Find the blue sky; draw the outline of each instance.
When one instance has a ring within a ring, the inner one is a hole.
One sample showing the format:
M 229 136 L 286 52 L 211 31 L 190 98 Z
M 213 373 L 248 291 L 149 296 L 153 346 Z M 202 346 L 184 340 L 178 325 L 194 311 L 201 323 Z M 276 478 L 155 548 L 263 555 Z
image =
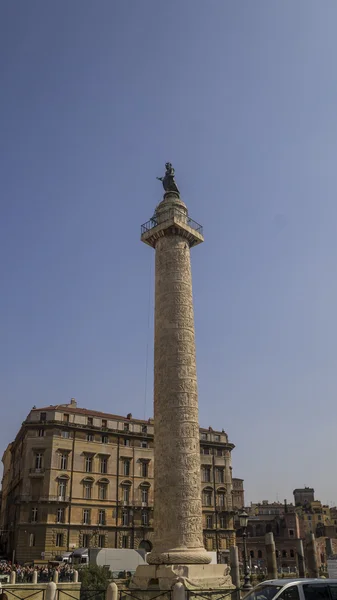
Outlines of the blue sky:
M 244 478 L 247 501 L 290 499 L 294 486 L 311 485 L 324 502 L 337 502 L 335 473 L 336 461 L 337 330 L 336 235 L 337 211 L 337 120 L 336 35 L 337 5 L 334 0 L 228 1 L 179 0 L 161 1 L 32 0 L 25 2 L 2 1 L 0 11 L 0 184 L 1 196 L 0 395 L 3 411 L 0 426 L 1 450 L 12 439 L 31 407 L 65 402 L 75 396 L 80 406 L 140 417 L 152 415 L 153 321 L 153 251 L 140 242 L 140 225 L 151 216 L 163 190 L 155 177 L 162 175 L 167 159 L 175 165 L 177 181 L 193 218 L 204 225 L 205 243 L 192 251 L 201 425 L 225 429 L 236 447 L 233 453 L 233 474 Z

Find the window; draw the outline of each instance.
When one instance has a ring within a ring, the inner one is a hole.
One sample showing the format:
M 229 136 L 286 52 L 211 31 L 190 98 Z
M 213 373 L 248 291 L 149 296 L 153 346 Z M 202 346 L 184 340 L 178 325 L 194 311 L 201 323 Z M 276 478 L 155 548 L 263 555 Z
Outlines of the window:
M 108 485 L 100 483 L 98 487 L 98 496 L 100 500 L 106 500 L 107 498 L 107 486 Z
M 226 527 L 226 519 L 222 514 L 220 517 L 220 528 L 225 529 Z
M 31 516 L 31 522 L 36 523 L 38 520 L 38 511 L 37 507 L 33 507 L 32 509 Z
M 141 464 L 141 476 L 145 478 L 149 477 L 148 476 L 148 462 L 142 461 Z
M 130 440 L 125 438 L 124 441 L 124 446 L 130 446 Z
M 92 483 L 90 482 L 85 482 L 84 485 L 84 498 L 87 499 L 91 499 L 92 495 Z
M 102 435 L 102 436 L 101 440 L 103 444 L 108 444 L 108 436 L 106 435 Z
M 86 456 L 85 461 L 85 472 L 89 473 L 92 472 L 92 467 L 93 461 L 92 456 Z
M 63 420 L 65 423 L 69 423 L 69 414 L 64 414 L 63 416 Z
M 87 436 L 87 441 L 89 442 L 93 442 L 94 440 L 94 435 L 92 433 L 88 433 Z
M 253 558 L 254 558 L 254 552 L 252 549 L 250 552 L 250 557 Z
M 217 468 L 216 471 L 216 481 L 219 483 L 224 483 L 224 469 L 222 468 Z
M 40 415 L 40 422 L 46 422 L 47 418 L 47 413 L 45 412 L 41 412 Z
M 308 517 L 308 521 L 311 521 L 312 519 L 311 515 L 308 515 L 307 519 Z
M 105 546 L 105 535 L 99 535 L 98 538 L 98 545 L 100 548 L 104 548 Z
M 258 550 L 258 558 L 261 559 L 262 557 L 262 550 Z
M 223 451 L 221 449 L 217 449 L 217 456 L 222 456 L 223 455 Z
M 213 515 L 207 515 L 206 518 L 206 528 L 213 528 Z
M 65 430 L 61 432 L 61 437 L 65 439 L 69 439 L 70 437 L 70 432 Z
M 100 462 L 100 473 L 102 474 L 106 474 L 107 472 L 107 466 L 108 458 L 106 457 L 101 457 Z
M 82 537 L 82 547 L 84 548 L 88 548 L 90 545 L 90 538 L 88 534 L 84 534 Z
M 331 595 L 332 600 L 337 600 L 337 585 L 335 584 L 330 584 L 329 587 Z
M 204 466 L 202 471 L 203 473 L 203 482 L 207 482 L 207 483 L 211 482 L 211 467 L 209 466 Z
M 36 470 L 40 470 L 42 467 L 42 460 L 43 456 L 42 453 L 36 453 L 35 456 L 35 468 Z
M 201 439 L 203 440 L 207 440 L 207 434 L 205 433 L 201 433 Z
M 216 442 L 220 442 L 220 435 L 214 435 L 214 439 Z
M 102 419 L 102 428 L 107 428 L 108 426 L 107 420 L 106 419 Z
M 129 511 L 127 509 L 123 509 L 122 514 L 122 522 L 123 526 L 129 526 Z
M 279 558 L 279 552 L 276 548 L 275 555 L 276 553 L 276 558 Z
M 90 524 L 90 513 L 91 513 L 90 509 L 84 509 L 83 512 L 83 523 L 86 524 Z
M 282 558 L 287 558 L 287 552 L 288 551 L 284 550 L 282 552 Z
M 60 500 L 65 500 L 66 496 L 66 489 L 67 481 L 63 479 L 60 479 L 58 483 L 58 495 Z
M 293 549 L 290 549 L 290 557 L 293 558 L 295 557 L 295 554 Z
M 290 537 L 294 537 L 294 530 L 293 529 L 289 529 L 289 535 Z
M 130 461 L 131 460 L 128 459 L 124 460 L 123 469 L 124 476 L 129 476 L 130 474 Z
M 222 508 L 226 507 L 225 506 L 225 494 L 224 492 L 220 492 L 219 494 L 218 492 L 218 506 Z
M 129 423 L 124 422 L 124 431 L 127 432 L 129 431 Z
M 45 435 L 45 430 L 43 429 L 39 429 L 38 432 L 38 437 L 44 437 Z
M 93 424 L 93 417 L 88 417 L 87 420 L 87 425 L 92 426 Z
M 64 545 L 63 542 L 63 534 L 61 533 L 57 533 L 56 536 L 56 541 L 55 545 L 58 547 L 62 547 Z
M 123 489 L 123 500 L 124 504 L 129 504 L 130 493 L 130 489 L 129 486 L 124 486 Z
M 212 491 L 210 490 L 204 490 L 203 493 L 203 505 L 206 506 L 212 506 Z
M 106 515 L 105 510 L 100 509 L 98 513 L 98 524 L 101 525 L 105 525 L 106 523 Z
M 142 525 L 143 526 L 147 527 L 149 522 L 148 516 L 148 512 L 146 511 L 142 511 L 141 517 L 141 521 Z
M 146 487 L 142 488 L 141 493 L 142 504 L 148 505 L 148 488 L 144 488 Z
M 141 427 L 142 433 L 146 434 L 148 429 L 147 426 L 148 425 L 142 425 L 142 429 Z
M 148 448 L 148 442 L 146 441 L 141 441 L 141 447 L 144 448 Z
M 304 584 L 303 586 L 304 596 L 306 600 L 329 600 L 329 593 L 328 586 L 323 584 Z
M 64 523 L 64 508 L 58 508 L 57 511 L 57 523 Z
M 129 536 L 125 535 L 123 535 L 122 538 L 122 548 L 129 548 Z
M 34 547 L 35 545 L 35 535 L 36 534 L 33 533 L 29 534 L 29 545 L 30 547 Z
M 60 469 L 63 470 L 67 470 L 68 466 L 68 455 L 66 454 L 61 454 L 60 457 Z
M 293 586 L 288 588 L 282 593 L 282 599 L 285 600 L 299 600 L 299 595 L 298 588 L 297 586 Z

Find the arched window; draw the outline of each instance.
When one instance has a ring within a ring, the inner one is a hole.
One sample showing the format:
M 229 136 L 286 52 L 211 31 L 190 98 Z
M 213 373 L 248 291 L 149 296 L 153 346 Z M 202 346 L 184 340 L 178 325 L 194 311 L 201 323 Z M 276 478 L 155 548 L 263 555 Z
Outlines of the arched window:
M 124 505 L 129 505 L 130 503 L 130 494 L 132 483 L 130 480 L 125 480 L 121 482 L 122 492 L 122 500 Z
M 295 554 L 293 549 L 290 549 L 290 557 L 293 558 L 295 557 Z
M 288 551 L 284 550 L 282 552 L 282 558 L 287 558 L 287 552 Z
M 92 497 L 92 491 L 93 483 L 94 481 L 92 477 L 85 477 L 82 482 L 83 484 L 83 498 L 86 499 L 91 499 Z
M 58 493 L 57 493 L 59 501 L 65 501 L 66 499 L 67 485 L 69 480 L 69 476 L 65 475 L 64 475 L 57 477 L 58 485 Z
M 97 482 L 98 486 L 98 499 L 101 500 L 106 500 L 108 496 L 108 490 L 109 480 L 106 478 L 102 478 Z
M 217 503 L 218 507 L 222 509 L 226 509 L 226 504 L 227 506 L 226 499 L 226 489 L 224 488 L 218 488 L 217 493 Z
M 258 558 L 260 558 L 261 560 L 262 556 L 262 550 L 258 550 Z
M 203 505 L 206 506 L 212 506 L 213 502 L 213 493 L 212 488 L 207 487 L 203 489 L 202 497 Z
M 253 558 L 254 558 L 254 550 L 251 550 L 250 553 L 250 557 Z
M 144 507 L 148 506 L 149 500 L 149 491 L 150 485 L 148 482 L 144 482 L 140 484 L 141 496 L 141 502 L 143 507 Z

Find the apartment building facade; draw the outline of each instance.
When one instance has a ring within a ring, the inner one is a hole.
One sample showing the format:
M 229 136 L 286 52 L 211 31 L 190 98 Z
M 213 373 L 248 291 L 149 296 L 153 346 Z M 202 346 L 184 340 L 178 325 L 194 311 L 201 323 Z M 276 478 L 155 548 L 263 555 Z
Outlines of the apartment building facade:
M 48 559 L 79 547 L 143 548 L 148 551 L 152 548 L 154 451 L 153 446 L 153 419 L 148 421 L 133 419 L 131 414 L 125 417 L 79 408 L 73 398 L 69 404 L 32 409 L 20 429 L 15 439 L 6 450 L 3 456 L 4 465 L 0 522 L 2 550 L 19 562 Z M 210 429 L 200 429 L 201 473 L 205 547 L 218 552 L 219 560 L 226 561 L 230 546 L 235 543 L 231 454 L 234 445 L 229 442 L 227 433 Z

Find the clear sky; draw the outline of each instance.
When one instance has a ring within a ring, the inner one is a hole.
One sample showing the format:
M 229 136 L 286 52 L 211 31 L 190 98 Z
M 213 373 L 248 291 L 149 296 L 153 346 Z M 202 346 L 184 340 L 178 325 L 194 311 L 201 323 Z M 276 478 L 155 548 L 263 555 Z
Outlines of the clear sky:
M 336 37 L 337 3 L 333 0 L 238 1 L 234 0 L 2 0 L 0 8 L 0 240 L 1 248 L 0 345 L 1 451 L 11 441 L 31 407 L 65 402 L 75 396 L 80 406 L 139 418 L 152 415 L 153 317 L 153 250 L 140 243 L 140 225 L 151 217 L 163 191 L 155 177 L 163 174 L 166 160 L 173 162 L 179 187 L 193 218 L 204 225 L 205 243 L 192 251 L 201 425 L 225 429 L 236 447 L 233 453 L 233 474 L 245 479 L 246 501 L 291 499 L 292 488 L 310 484 L 322 501 L 336 503 L 337 335 L 336 231 L 337 227 L 337 118 Z

